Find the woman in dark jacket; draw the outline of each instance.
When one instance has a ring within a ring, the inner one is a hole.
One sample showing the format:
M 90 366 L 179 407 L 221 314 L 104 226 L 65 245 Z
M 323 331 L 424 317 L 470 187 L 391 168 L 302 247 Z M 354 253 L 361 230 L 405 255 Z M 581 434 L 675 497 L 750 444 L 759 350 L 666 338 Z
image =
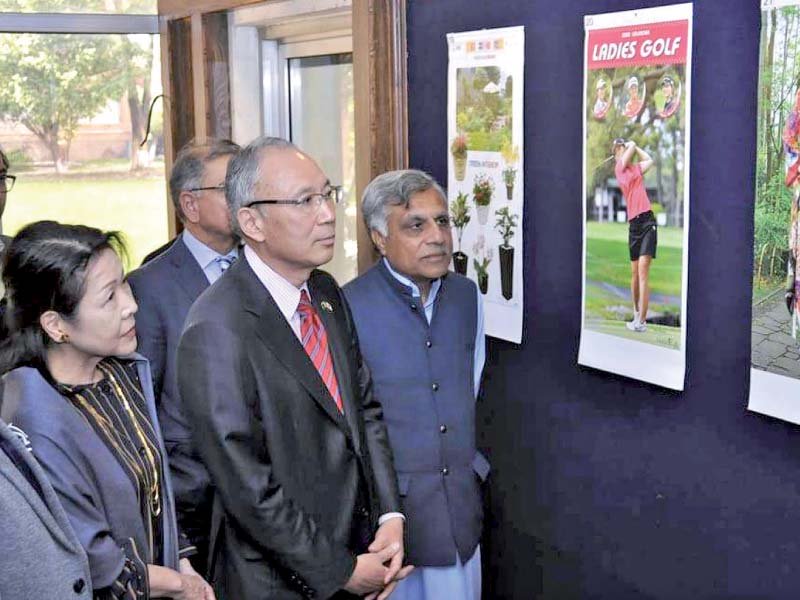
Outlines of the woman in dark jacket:
M 0 354 L 6 381 L 1 416 L 29 437 L 32 451 L 48 475 L 87 554 L 95 599 L 132 599 L 166 597 L 181 600 L 214 600 L 213 591 L 181 556 L 171 487 L 155 410 L 148 362 L 136 354 L 135 303 L 125 279 L 117 250 L 122 248 L 119 235 L 87 227 L 44 221 L 26 226 L 11 242 L 3 274 L 8 302 L 6 320 L 10 334 Z

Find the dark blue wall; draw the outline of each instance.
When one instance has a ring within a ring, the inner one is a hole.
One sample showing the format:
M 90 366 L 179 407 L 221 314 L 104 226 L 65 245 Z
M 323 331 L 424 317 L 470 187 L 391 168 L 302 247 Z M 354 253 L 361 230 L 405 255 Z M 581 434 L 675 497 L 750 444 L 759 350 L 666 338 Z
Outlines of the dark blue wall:
M 757 0 L 698 0 L 694 6 L 691 197 L 687 370 L 686 392 L 674 393 L 576 365 L 581 309 L 581 147 L 583 15 L 660 5 L 666 2 L 593 0 L 408 0 L 410 163 L 446 182 L 447 146 L 446 136 L 447 56 L 445 33 L 515 25 L 526 26 L 525 135 L 525 326 L 522 346 L 492 340 L 479 426 L 481 443 L 495 467 L 489 497 L 490 516 L 485 544 L 486 588 L 488 598 L 789 598 L 800 591 L 799 428 L 746 411 L 749 362 L 750 287 L 759 24 Z

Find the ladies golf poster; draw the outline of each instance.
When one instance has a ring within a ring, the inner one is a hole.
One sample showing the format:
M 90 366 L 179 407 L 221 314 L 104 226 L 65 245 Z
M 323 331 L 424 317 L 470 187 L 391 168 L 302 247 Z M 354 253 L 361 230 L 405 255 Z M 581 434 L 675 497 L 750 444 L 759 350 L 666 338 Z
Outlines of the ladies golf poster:
M 453 270 L 476 281 L 484 301 L 486 334 L 517 343 L 521 343 L 523 304 L 523 233 L 522 228 L 523 202 L 523 110 L 524 27 L 514 27 L 448 34 L 449 57 L 448 78 L 448 200 L 453 226 L 454 249 Z
M 686 304 L 689 208 L 689 146 L 692 7 L 691 3 L 585 17 L 583 197 L 583 272 L 582 327 L 578 363 L 680 391 L 685 380 Z
M 800 311 L 800 227 L 798 223 L 798 208 L 800 201 L 800 47 L 796 33 L 800 23 L 800 0 L 763 0 L 759 87 L 754 256 L 751 338 L 751 379 L 749 405 L 751 410 L 800 424 Z

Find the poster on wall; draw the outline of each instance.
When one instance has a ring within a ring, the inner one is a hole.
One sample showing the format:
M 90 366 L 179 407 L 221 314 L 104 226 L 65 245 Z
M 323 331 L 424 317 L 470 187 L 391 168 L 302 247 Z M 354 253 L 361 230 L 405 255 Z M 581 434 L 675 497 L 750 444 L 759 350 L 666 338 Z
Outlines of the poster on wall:
M 448 34 L 449 59 L 448 76 L 448 201 L 452 219 L 454 244 L 453 270 L 475 280 L 483 297 L 486 334 L 517 343 L 522 341 L 523 292 L 523 117 L 524 27 L 512 27 Z
M 800 23 L 800 0 L 762 0 L 762 18 L 754 222 L 755 227 L 751 338 L 751 380 L 748 408 L 754 411 L 800 424 L 800 264 L 800 226 L 797 221 L 800 202 L 800 47 L 796 33 Z
M 578 363 L 672 389 L 683 390 L 685 377 L 687 270 L 688 261 L 690 108 L 691 88 L 692 4 L 679 5 L 586 16 L 583 113 L 583 256 L 582 323 Z

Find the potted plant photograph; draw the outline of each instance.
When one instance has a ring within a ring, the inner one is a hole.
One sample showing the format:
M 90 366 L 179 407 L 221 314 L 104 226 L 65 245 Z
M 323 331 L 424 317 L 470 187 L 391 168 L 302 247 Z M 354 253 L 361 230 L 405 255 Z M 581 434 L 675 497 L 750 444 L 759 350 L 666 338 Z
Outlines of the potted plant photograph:
M 481 293 L 485 295 L 488 290 L 488 267 L 493 258 L 493 252 L 491 248 L 486 248 L 485 238 L 481 233 L 473 246 L 473 266 L 476 272 L 478 286 Z
M 467 202 L 469 196 L 465 193 L 459 192 L 450 206 L 450 210 L 453 224 L 456 230 L 458 246 L 456 251 L 453 256 L 454 271 L 462 275 L 466 275 L 468 264 L 468 256 L 461 251 L 462 238 L 464 229 L 470 220 L 469 209 Z
M 507 200 L 512 200 L 513 196 L 513 192 L 517 170 L 516 165 L 519 158 L 519 151 L 517 146 L 513 146 L 508 140 L 504 145 L 501 151 L 502 156 L 506 165 L 502 172 L 503 181 L 506 187 L 507 195 Z
M 503 243 L 499 247 L 499 255 L 501 279 L 501 292 L 503 297 L 507 300 L 511 299 L 513 294 L 514 249 L 510 242 L 517 226 L 518 215 L 510 213 L 508 206 L 494 212 L 498 219 L 494 227 L 500 234 L 503 239 Z
M 467 136 L 464 134 L 458 134 L 453 140 L 451 144 L 450 149 L 454 162 L 454 170 L 456 181 L 463 181 L 466 173 L 466 167 L 468 144 Z
M 513 196 L 513 189 L 517 170 L 512 167 L 507 167 L 502 170 L 502 175 L 506 188 L 507 196 L 507 200 L 512 200 Z
M 494 183 L 488 175 L 484 174 L 480 174 L 475 177 L 473 188 L 473 200 L 475 204 L 479 223 L 482 225 L 486 225 L 488 221 L 489 208 L 494 190 Z

